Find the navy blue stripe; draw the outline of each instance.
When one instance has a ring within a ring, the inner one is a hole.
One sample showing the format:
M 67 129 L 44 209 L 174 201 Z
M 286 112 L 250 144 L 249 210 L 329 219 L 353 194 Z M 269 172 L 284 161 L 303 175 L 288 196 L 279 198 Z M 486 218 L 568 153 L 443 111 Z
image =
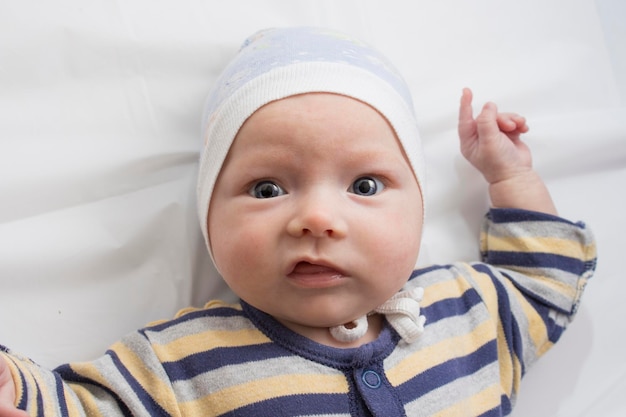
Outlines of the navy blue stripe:
M 481 303 L 481 299 L 479 294 L 473 287 L 467 290 L 457 298 L 449 298 L 441 300 L 421 309 L 421 313 L 425 315 L 427 324 L 432 324 L 442 319 L 443 319 L 455 316 L 461 316 L 465 314 L 475 306 Z
M 557 323 L 555 321 L 551 316 L 551 309 L 545 306 L 550 304 L 541 298 L 531 294 L 531 296 L 526 297 L 527 301 L 532 305 L 534 309 L 541 318 L 548 330 L 548 338 L 552 343 L 556 343 L 564 332 L 565 328 Z M 569 312 L 564 312 L 562 313 L 569 314 Z M 560 309 L 557 310 L 561 311 Z
M 549 332 L 548 339 L 549 339 L 551 343 L 556 343 L 560 338 L 564 332 L 565 331 L 565 327 L 557 325 L 553 320 L 550 320 L 552 323 L 551 331 Z
M 449 269 L 448 266 L 434 265 L 430 265 L 430 266 L 418 269 L 413 271 L 409 279 L 410 280 L 411 280 L 420 276 L 439 269 Z
M 204 309 L 187 313 L 180 317 L 163 323 L 148 327 L 146 330 L 157 332 L 165 330 L 184 322 L 206 317 L 208 318 L 219 317 L 230 317 L 243 316 L 243 313 L 239 310 L 229 307 L 218 307 L 214 308 Z
M 579 259 L 555 254 L 536 252 L 523 252 L 495 251 L 491 250 L 483 254 L 484 261 L 492 265 L 500 265 L 509 267 L 516 266 L 521 267 L 544 268 L 553 268 L 579 275 L 586 270 L 586 263 Z
M 582 273 L 589 271 L 595 271 L 595 269 L 597 265 L 597 258 L 593 258 L 595 259 L 588 260 L 584 262 L 584 272 Z
M 36 400 L 38 412 L 37 415 L 39 417 L 44 417 L 43 400 L 41 388 L 36 379 L 35 380 L 35 384 L 37 395 Z
M 493 208 L 488 212 L 487 216 L 492 222 L 497 224 L 502 223 L 507 223 L 531 221 L 538 222 L 538 221 L 557 222 L 572 225 L 580 225 L 560 217 L 548 214 L 520 209 L 506 208 Z
M 523 360 L 524 356 L 521 332 L 517 321 L 512 313 L 510 302 L 503 284 L 495 277 L 490 269 L 486 265 L 480 264 L 475 264 L 474 269 L 490 276 L 497 293 L 499 302 L 499 314 L 505 334 L 505 339 L 509 349 L 519 360 L 522 367 L 521 372 L 524 376 L 526 372 L 526 367 Z M 556 323 L 551 316 L 552 309 L 562 311 L 558 307 L 554 306 L 550 301 L 517 285 L 513 279 L 505 273 L 502 274 L 520 291 L 524 293 L 527 301 L 541 318 L 547 328 L 548 338 L 552 343 L 556 343 L 566 328 Z M 571 312 L 562 312 L 566 314 Z
M 498 307 L 500 319 L 504 332 L 509 352 L 517 358 L 521 367 L 521 374 L 524 375 L 526 371 L 526 365 L 524 361 L 524 346 L 519 325 L 515 317 L 512 313 L 510 301 L 505 292 L 504 286 L 499 281 L 494 281 L 497 288 L 499 302 Z
M 501 403 L 497 406 L 492 409 L 485 412 L 476 417 L 500 417 L 508 415 L 511 413 L 512 409 L 510 401 L 508 397 L 502 394 L 501 399 Z
M 501 402 L 500 407 L 503 411 L 503 414 L 506 415 L 510 414 L 512 410 L 512 405 L 510 399 L 507 395 L 502 395 L 501 398 Z
M 24 410 L 26 409 L 28 401 L 28 390 L 24 389 L 22 391 L 23 394 L 18 405 L 17 404 L 17 408 Z M 26 383 L 24 374 L 20 371 L 20 376 L 22 387 L 26 387 Z
M 323 414 L 350 414 L 348 398 L 347 394 L 301 394 L 279 397 L 265 400 L 242 407 L 220 415 L 224 417 L 269 416 L 287 416 L 300 415 Z
M 251 345 L 237 347 L 216 348 L 209 351 L 205 351 L 193 354 L 174 362 L 163 362 L 164 369 L 171 381 L 186 380 L 207 372 L 226 366 L 259 361 L 280 357 L 285 355 L 285 351 L 281 349 L 277 349 L 273 343 L 267 343 L 263 344 Z
M 124 365 L 116 353 L 112 351 L 108 351 L 107 354 L 109 355 L 117 369 L 122 375 L 130 387 L 137 396 L 146 410 L 152 416 L 161 416 L 165 417 L 169 415 L 140 384 Z
M 106 392 L 115 400 L 120 411 L 125 417 L 132 417 L 133 415 L 129 408 L 128 408 L 116 394 L 107 387 L 97 382 L 87 378 L 75 372 L 70 365 L 62 365 L 55 369 L 62 379 L 68 383 L 75 383 L 83 385 L 91 385 L 99 388 Z
M 59 402 L 59 409 L 60 415 L 65 417 L 69 417 L 69 412 L 67 406 L 66 399 L 64 391 L 64 383 L 59 374 L 55 372 L 53 373 L 55 380 L 57 398 Z
M 399 395 L 405 404 L 415 399 L 419 398 L 436 389 L 446 385 L 458 379 L 475 373 L 479 370 L 488 365 L 497 361 L 497 344 L 495 340 L 491 340 L 473 352 L 465 356 L 457 358 L 451 359 L 441 364 L 428 369 L 402 384 L 398 388 Z
M 483 273 L 489 276 L 496 291 L 496 295 L 498 300 L 498 312 L 500 321 L 503 329 L 508 350 L 519 359 L 522 367 L 522 375 L 525 371 L 525 365 L 523 361 L 523 345 L 521 336 L 519 326 L 513 314 L 508 294 L 503 284 L 493 275 L 493 271 L 487 265 L 481 264 L 472 265 L 476 271 Z

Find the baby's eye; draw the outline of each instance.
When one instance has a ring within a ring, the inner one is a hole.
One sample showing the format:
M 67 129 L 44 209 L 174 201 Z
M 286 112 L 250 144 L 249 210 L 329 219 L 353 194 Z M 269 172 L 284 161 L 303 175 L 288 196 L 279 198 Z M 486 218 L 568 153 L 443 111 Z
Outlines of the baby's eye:
M 264 199 L 277 197 L 286 194 L 286 193 L 280 186 L 275 183 L 267 180 L 256 183 L 250 188 L 249 193 L 254 197 L 260 199 Z
M 378 193 L 384 189 L 384 184 L 378 179 L 368 176 L 364 176 L 366 177 L 361 177 L 354 181 L 350 187 L 349 191 L 362 196 L 370 196 L 374 195 Z

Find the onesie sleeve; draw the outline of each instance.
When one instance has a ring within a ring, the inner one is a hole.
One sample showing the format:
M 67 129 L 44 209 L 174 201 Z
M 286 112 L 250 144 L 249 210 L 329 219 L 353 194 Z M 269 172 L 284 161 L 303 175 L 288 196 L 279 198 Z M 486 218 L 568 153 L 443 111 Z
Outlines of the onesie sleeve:
M 50 415 L 69 416 L 180 416 L 173 391 L 161 363 L 157 358 L 148 339 L 141 330 L 126 337 L 111 347 L 103 357 L 91 362 L 63 365 L 52 371 L 39 366 L 34 362 L 0 346 L 0 353 L 8 363 L 16 386 L 16 406 L 34 416 Z
M 594 272 L 596 263 L 596 247 L 593 235 L 583 222 L 574 223 L 556 216 L 517 209 L 493 209 L 486 215 L 481 234 L 480 243 L 482 262 L 497 268 L 527 298 L 550 308 L 569 321 L 577 311 L 584 288 Z
M 515 403 L 522 379 L 527 371 L 560 337 L 577 312 L 583 291 L 595 268 L 596 262 L 596 248 L 592 232 L 582 223 L 577 223 L 555 216 L 517 209 L 491 209 L 485 217 L 480 237 L 481 262 L 458 262 L 446 265 L 432 265 L 414 272 L 405 289 L 423 288 L 423 297 L 420 303 L 420 312 L 426 319 L 423 333 L 414 344 L 416 365 L 426 377 L 420 380 L 441 391 L 460 396 L 464 404 L 474 401 L 484 401 L 480 409 L 499 409 L 508 414 Z
M 485 217 L 480 240 L 482 261 L 467 265 L 469 272 L 465 274 L 479 294 L 497 325 L 495 331 L 498 349 L 501 383 L 507 396 L 514 401 L 521 379 L 531 365 L 556 343 L 577 312 L 582 293 L 596 266 L 596 247 L 592 233 L 583 222 L 575 223 L 553 215 L 516 209 L 492 209 Z

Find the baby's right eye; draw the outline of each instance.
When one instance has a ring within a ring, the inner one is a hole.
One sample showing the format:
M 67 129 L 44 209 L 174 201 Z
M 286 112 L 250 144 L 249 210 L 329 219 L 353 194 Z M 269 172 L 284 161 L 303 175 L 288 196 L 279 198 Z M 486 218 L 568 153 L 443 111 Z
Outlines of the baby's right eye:
M 285 190 L 275 183 L 274 182 L 265 180 L 254 184 L 249 190 L 249 194 L 254 197 L 260 199 L 264 199 L 277 197 L 286 194 Z

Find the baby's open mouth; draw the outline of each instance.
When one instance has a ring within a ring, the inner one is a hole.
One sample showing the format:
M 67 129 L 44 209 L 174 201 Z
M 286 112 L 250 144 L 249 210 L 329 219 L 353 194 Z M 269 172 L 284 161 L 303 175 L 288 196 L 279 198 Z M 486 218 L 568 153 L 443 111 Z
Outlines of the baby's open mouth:
M 327 265 L 313 263 L 305 261 L 301 261 L 296 264 L 288 275 L 288 277 L 298 284 L 307 287 L 322 287 L 331 286 L 344 277 L 343 273 L 334 267 Z
M 296 274 L 324 274 L 334 272 L 338 275 L 342 275 L 340 273 L 331 267 L 326 266 L 322 265 L 314 264 L 307 262 L 300 262 L 296 264 L 292 272 Z

